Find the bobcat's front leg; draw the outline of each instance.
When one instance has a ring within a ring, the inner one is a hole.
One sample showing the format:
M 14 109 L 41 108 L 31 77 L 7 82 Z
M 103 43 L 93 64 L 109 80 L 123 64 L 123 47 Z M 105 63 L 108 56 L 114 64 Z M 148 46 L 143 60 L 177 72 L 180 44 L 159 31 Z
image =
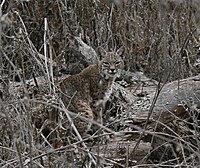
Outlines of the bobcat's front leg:
M 98 122 L 99 124 L 103 125 L 103 108 L 104 110 L 102 103 L 99 103 L 99 101 L 93 101 L 91 105 L 91 108 L 93 112 L 94 116 L 94 121 Z M 99 128 L 99 126 L 95 125 L 91 128 L 93 128 L 93 131 L 97 131 Z

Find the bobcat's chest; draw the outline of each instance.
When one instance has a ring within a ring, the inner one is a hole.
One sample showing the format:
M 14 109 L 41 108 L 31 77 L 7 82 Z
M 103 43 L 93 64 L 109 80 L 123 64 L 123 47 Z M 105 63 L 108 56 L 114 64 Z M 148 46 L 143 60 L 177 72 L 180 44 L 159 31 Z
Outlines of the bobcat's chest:
M 95 95 L 95 97 L 93 97 L 94 102 L 93 100 L 93 102 L 95 106 L 103 105 L 104 106 L 105 104 L 109 99 L 112 93 L 112 82 L 110 83 L 106 83 L 108 84 L 102 83 L 100 80 L 99 85 L 98 91 Z
M 105 93 L 105 95 L 103 99 L 104 102 L 108 101 L 108 100 L 110 97 L 112 93 L 112 87 L 108 89 Z
M 93 101 L 94 105 L 95 106 L 99 106 L 100 105 L 105 106 L 105 104 L 109 99 L 111 95 L 112 91 L 112 88 L 108 89 L 104 94 L 101 94 L 104 96 L 99 97 L 97 100 Z

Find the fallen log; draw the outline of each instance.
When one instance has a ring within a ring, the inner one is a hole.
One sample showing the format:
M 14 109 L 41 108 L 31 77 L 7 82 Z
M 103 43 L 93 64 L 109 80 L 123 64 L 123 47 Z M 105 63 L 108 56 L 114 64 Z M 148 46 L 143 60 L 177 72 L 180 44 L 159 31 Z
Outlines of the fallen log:
M 190 157 L 192 154 L 195 159 L 195 163 L 199 164 L 199 149 L 198 145 L 199 141 L 199 129 L 200 121 L 199 123 L 200 115 L 200 102 L 199 104 L 200 96 L 200 75 L 184 79 L 175 81 L 168 83 L 163 87 L 158 96 L 152 115 L 154 122 L 150 124 L 148 128 L 152 130 L 152 136 L 151 141 L 153 149 L 149 159 L 155 163 L 158 163 L 171 160 L 167 165 L 173 165 L 178 164 L 185 159 Z
M 171 112 L 177 116 L 180 116 L 185 114 L 188 108 L 191 108 L 195 106 L 198 106 L 200 98 L 200 76 L 193 76 L 195 77 L 190 77 L 185 79 L 174 81 L 165 85 L 159 94 L 153 111 L 152 117 L 156 118 L 160 117 L 160 116 L 162 112 L 162 115 L 160 119 L 162 122 L 166 122 L 166 120 L 164 116 L 168 113 Z

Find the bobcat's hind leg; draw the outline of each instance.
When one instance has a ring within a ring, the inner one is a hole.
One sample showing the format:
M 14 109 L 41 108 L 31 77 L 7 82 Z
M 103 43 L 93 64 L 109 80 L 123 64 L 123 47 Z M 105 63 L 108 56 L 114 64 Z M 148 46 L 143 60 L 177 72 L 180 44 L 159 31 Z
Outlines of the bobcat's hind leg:
M 91 121 L 95 120 L 94 119 L 93 111 L 92 110 L 88 104 L 88 103 L 85 102 L 81 100 L 79 100 L 75 102 L 74 106 L 76 110 L 77 114 L 77 116 L 75 116 L 74 121 L 75 125 L 80 133 L 83 135 L 88 133 L 91 129 L 92 123 Z M 80 118 L 79 116 L 80 114 Z M 85 117 L 85 121 L 84 119 Z M 84 118 L 81 118 L 82 117 Z

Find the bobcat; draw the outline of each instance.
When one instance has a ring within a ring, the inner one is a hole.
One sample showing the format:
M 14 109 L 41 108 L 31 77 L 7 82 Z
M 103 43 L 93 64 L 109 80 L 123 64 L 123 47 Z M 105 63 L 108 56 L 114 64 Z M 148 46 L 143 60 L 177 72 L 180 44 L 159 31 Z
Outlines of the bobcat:
M 73 118 L 76 127 L 81 134 L 87 133 L 90 130 L 92 123 L 87 121 L 84 121 L 78 118 L 78 114 L 90 120 L 99 122 L 101 119 L 101 111 L 104 107 L 106 102 L 109 98 L 112 92 L 112 88 L 114 80 L 121 75 L 121 72 L 124 66 L 123 58 L 121 57 L 124 52 L 124 47 L 120 47 L 116 52 L 107 52 L 102 48 L 98 49 L 102 58 L 97 64 L 93 64 L 84 69 L 78 74 L 73 75 L 68 77 L 61 82 L 60 86 L 62 93 L 62 97 L 63 102 L 68 109 L 73 112 L 77 113 L 77 116 Z

